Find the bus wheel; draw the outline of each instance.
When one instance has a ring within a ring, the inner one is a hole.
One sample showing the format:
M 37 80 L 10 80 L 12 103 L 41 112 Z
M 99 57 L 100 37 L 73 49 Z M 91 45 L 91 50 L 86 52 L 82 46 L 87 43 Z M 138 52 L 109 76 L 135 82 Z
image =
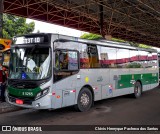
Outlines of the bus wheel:
M 142 92 L 142 88 L 141 83 L 137 81 L 134 88 L 134 96 L 135 98 L 139 98 L 141 96 Z
M 91 108 L 92 104 L 92 95 L 91 91 L 87 88 L 83 88 L 79 93 L 77 103 L 76 107 L 75 105 L 76 110 L 80 111 L 81 112 L 87 111 Z

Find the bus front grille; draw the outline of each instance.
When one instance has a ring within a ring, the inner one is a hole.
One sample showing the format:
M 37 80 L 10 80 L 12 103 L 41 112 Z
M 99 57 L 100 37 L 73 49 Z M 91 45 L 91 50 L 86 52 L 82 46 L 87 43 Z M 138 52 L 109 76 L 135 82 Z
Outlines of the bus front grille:
M 17 98 L 18 99 L 23 101 L 23 104 L 30 105 L 31 105 L 34 100 L 34 98 L 27 98 L 15 97 L 11 95 L 8 96 L 10 102 L 16 103 Z

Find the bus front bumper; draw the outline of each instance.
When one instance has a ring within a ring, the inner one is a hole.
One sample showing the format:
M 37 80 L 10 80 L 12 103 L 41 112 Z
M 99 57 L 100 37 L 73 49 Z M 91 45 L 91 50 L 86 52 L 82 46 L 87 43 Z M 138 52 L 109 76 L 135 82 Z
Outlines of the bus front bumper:
M 14 97 L 14 98 L 9 96 L 8 93 L 8 92 L 5 93 L 6 99 L 6 101 L 11 104 L 16 106 L 25 108 L 38 109 L 51 109 L 51 96 L 48 94 L 37 100 L 32 101 L 31 104 L 17 104 L 16 101 L 17 99 L 21 100 L 17 97 L 18 98 Z

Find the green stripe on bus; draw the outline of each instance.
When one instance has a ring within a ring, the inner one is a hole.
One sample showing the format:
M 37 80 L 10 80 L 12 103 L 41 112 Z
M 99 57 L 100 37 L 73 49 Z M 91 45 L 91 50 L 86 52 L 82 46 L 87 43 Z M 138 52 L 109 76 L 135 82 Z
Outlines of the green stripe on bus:
M 158 73 L 149 73 L 145 74 L 134 74 L 120 75 L 119 80 L 116 81 L 116 89 L 120 89 L 125 88 L 132 87 L 134 86 L 134 82 L 138 80 L 140 80 L 142 83 L 142 85 L 145 85 L 158 83 Z
M 10 86 L 8 86 L 8 90 L 7 88 L 9 94 L 12 95 L 19 97 L 30 97 L 28 98 L 32 97 L 32 98 L 36 96 L 38 92 L 39 93 L 41 90 L 41 88 L 39 87 L 32 89 L 22 89 L 14 88 Z

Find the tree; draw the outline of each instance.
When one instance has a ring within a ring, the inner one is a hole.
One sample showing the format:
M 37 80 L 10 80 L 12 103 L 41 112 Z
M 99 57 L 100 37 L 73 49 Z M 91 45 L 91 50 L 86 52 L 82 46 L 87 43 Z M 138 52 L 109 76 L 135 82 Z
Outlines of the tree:
M 151 48 L 153 47 L 143 44 L 135 43 L 123 40 L 121 39 L 113 38 L 110 40 L 118 42 L 128 42 L 131 46 L 143 48 L 149 49 L 147 48 Z M 102 39 L 104 38 L 100 35 L 89 33 L 85 33 L 81 36 L 79 37 L 83 39 L 96 40 Z
M 19 35 L 32 33 L 34 30 L 35 24 L 34 22 L 28 23 L 26 23 L 26 18 L 19 17 L 7 14 L 4 14 L 3 17 L 3 38 L 11 39 L 15 36 Z

